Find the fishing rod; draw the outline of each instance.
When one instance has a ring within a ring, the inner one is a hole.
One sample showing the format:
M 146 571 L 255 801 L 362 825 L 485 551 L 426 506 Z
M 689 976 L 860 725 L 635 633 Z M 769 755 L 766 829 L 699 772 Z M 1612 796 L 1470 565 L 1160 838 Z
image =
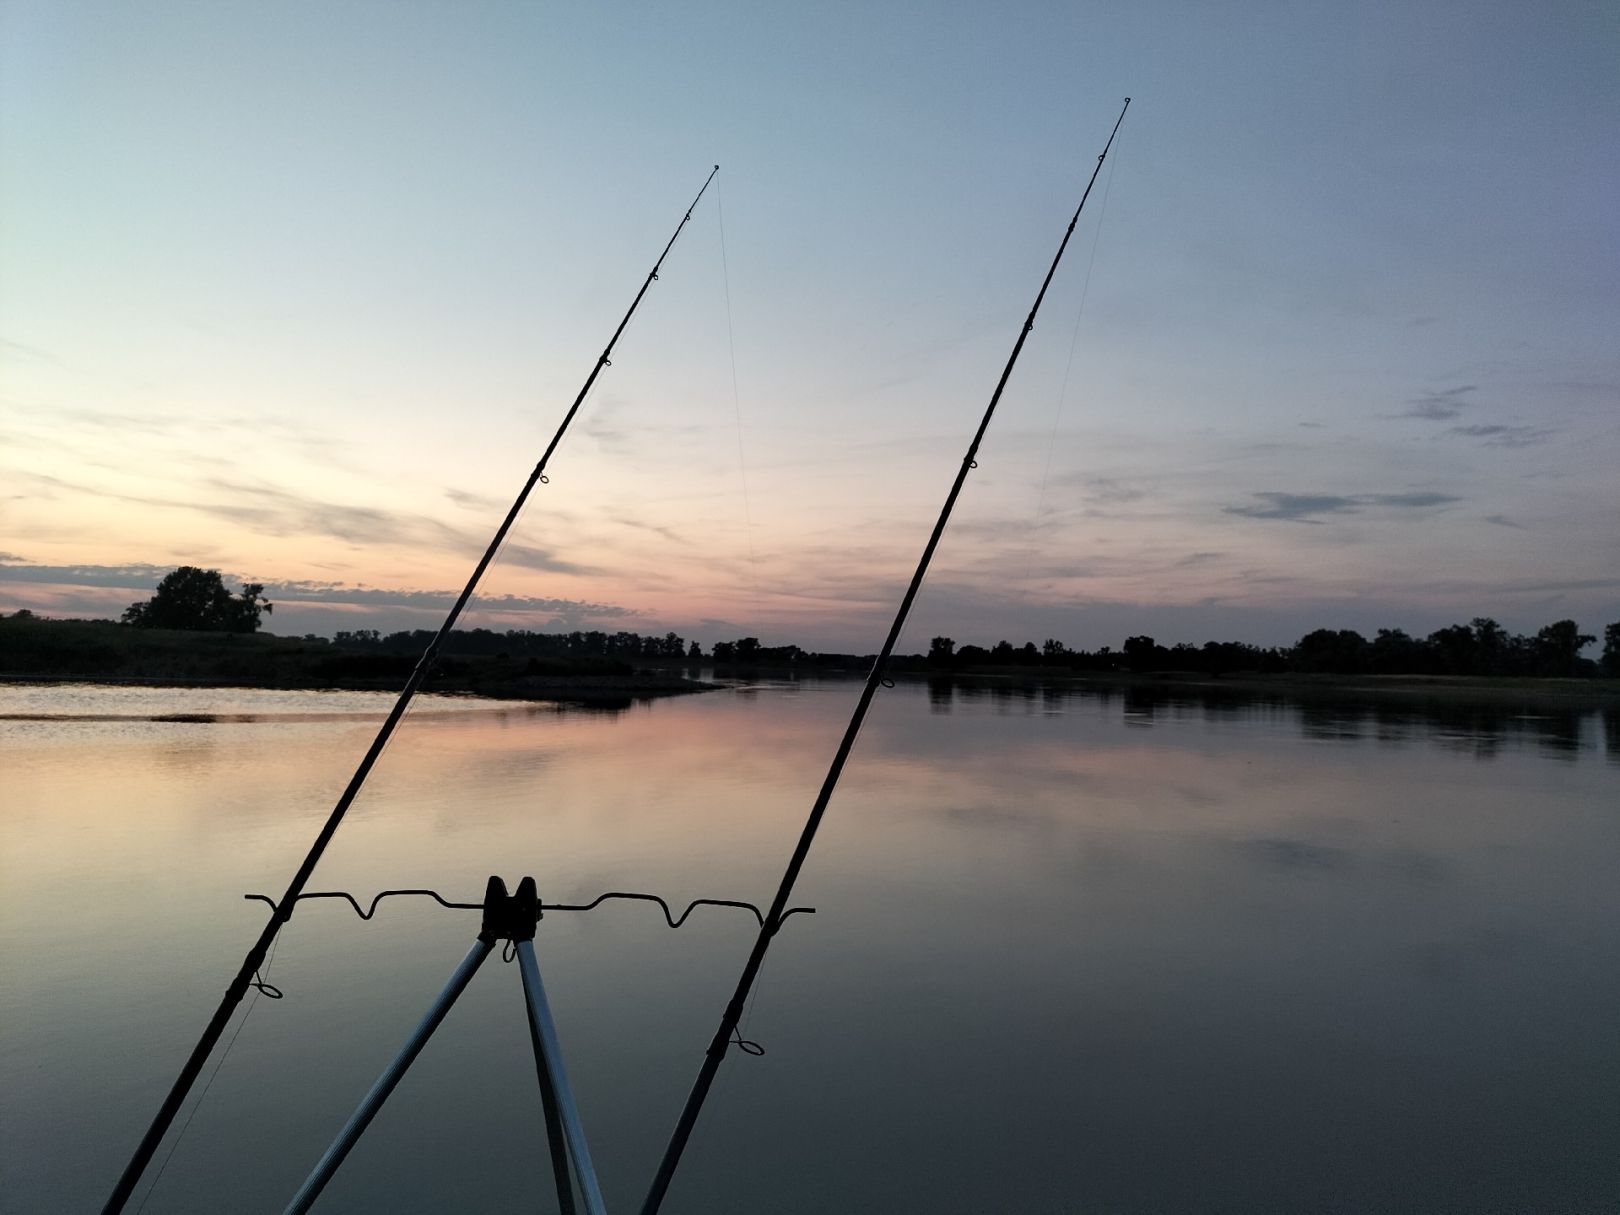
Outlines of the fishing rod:
M 103 1208 L 103 1215 L 115 1215 L 122 1211 L 235 1010 L 262 965 L 280 929 L 290 917 L 309 878 L 420 687 L 428 677 L 439 652 L 537 484 L 546 483 L 545 468 L 603 369 L 609 366 L 611 353 L 652 283 L 658 279 L 661 266 L 719 168 L 714 166 L 647 276 L 440 627 L 407 680 L 396 701 L 281 898 L 273 906 L 271 917 L 248 953 Z
M 641 1215 L 657 1215 L 720 1065 L 733 1039 L 768 949 L 783 920 L 783 914 L 825 812 L 878 688 L 886 682 L 886 667 L 969 472 L 977 467 L 976 455 L 1037 314 L 1131 101 L 1127 97 L 1077 206 L 969 446 L 880 651 L 866 679 L 859 698 L 726 1009 L 677 1122 L 641 1210 Z

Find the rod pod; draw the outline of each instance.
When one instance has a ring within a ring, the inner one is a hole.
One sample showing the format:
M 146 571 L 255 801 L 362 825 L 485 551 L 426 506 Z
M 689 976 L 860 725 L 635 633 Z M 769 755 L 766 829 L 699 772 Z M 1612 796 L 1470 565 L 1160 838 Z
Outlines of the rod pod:
M 534 878 L 524 877 L 513 895 L 497 875 L 487 881 L 482 928 L 474 944 L 403 1045 L 362 1100 L 287 1206 L 282 1215 L 304 1215 L 309 1211 L 499 940 L 511 941 L 520 966 L 544 1110 L 552 1169 L 562 1215 L 574 1215 L 576 1210 L 569 1172 L 577 1183 L 587 1215 L 606 1215 L 580 1116 L 569 1085 L 554 1022 L 551 1017 L 534 952 L 533 939 L 541 909 Z

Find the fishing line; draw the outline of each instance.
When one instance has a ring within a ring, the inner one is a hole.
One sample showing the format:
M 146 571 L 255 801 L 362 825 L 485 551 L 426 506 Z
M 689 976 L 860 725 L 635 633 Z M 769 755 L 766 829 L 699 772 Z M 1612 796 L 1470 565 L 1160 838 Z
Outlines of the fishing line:
M 716 186 L 716 200 L 723 273 L 727 328 L 738 449 L 739 469 L 742 491 L 746 542 L 749 556 L 750 612 L 756 633 L 760 630 L 760 617 L 757 560 L 752 534 L 751 504 L 744 446 L 744 433 L 736 358 L 729 271 L 723 214 L 723 186 Z
M 1027 596 L 1042 523 L 1042 516 L 1055 447 L 1055 442 L 1064 412 L 1066 397 L 1090 284 L 1114 175 L 1117 167 L 1117 153 L 1114 163 L 1110 164 L 1099 209 L 1099 215 L 1082 285 L 1077 312 L 1057 401 L 1057 409 L 1050 435 L 1031 529 L 1026 566 L 1020 586 L 1019 599 L 1024 600 Z
M 272 945 L 262 970 L 256 973 L 255 992 L 208 1078 L 199 1093 L 187 1117 L 177 1132 L 151 1183 L 136 1209 L 136 1215 L 141 1215 L 158 1188 L 165 1173 L 237 1041 L 261 998 L 280 999 L 282 994 L 266 981 L 279 947 L 279 936 Z
M 779 885 L 680 1114 L 641 1209 L 641 1215 L 657 1215 L 723 1059 L 733 1043 L 733 1037 L 796 882 L 877 691 L 886 683 L 886 668 L 968 476 L 978 465 L 976 456 L 1053 279 L 1130 103 L 1127 98 L 1066 229 L 959 467 L 914 572 L 871 669 L 780 880 Z

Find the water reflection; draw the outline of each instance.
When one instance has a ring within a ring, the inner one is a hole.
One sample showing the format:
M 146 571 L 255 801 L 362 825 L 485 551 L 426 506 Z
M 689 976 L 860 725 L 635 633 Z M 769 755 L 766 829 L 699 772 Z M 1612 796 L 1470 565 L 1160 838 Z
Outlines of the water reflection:
M 1610 760 L 1620 760 L 1620 707 L 1561 702 L 1552 698 L 1518 700 L 1510 692 L 1451 696 L 1401 692 L 1365 693 L 1293 689 L 1277 692 L 1228 687 L 1136 683 L 1117 685 L 1069 682 L 1026 684 L 957 677 L 930 677 L 926 682 L 929 710 L 936 715 L 950 714 L 956 706 L 993 705 L 998 712 L 1031 711 L 1036 702 L 1049 715 L 1089 706 L 1107 712 L 1120 701 L 1123 722 L 1134 728 L 1151 728 L 1157 721 L 1199 718 L 1212 723 L 1265 720 L 1293 722 L 1302 738 L 1325 743 L 1371 741 L 1394 744 L 1420 741 L 1489 761 L 1507 746 L 1530 743 L 1550 758 L 1566 758 L 1601 744 Z
M 729 1059 L 666 1211 L 681 1212 L 1599 1210 L 1617 1207 L 1614 1025 L 1620 1017 L 1620 901 L 1614 898 L 1616 715 L 1573 710 L 1072 686 L 1016 688 L 902 681 L 878 700 L 793 901 L 816 907 L 776 943 L 744 1032 L 770 1053 Z M 6 775 L 0 797 L 0 1086 L 12 1111 L 0 1140 L 9 1203 L 19 1210 L 94 1210 L 265 913 L 242 893 L 280 890 L 373 732 L 376 702 L 120 691 L 0 701 L 0 712 L 66 713 L 76 720 L 0 721 Z M 318 890 L 431 889 L 475 901 L 488 875 L 535 876 L 547 902 L 583 903 L 608 890 L 767 901 L 855 699 L 858 681 L 806 680 L 617 709 L 435 702 L 406 722 L 315 878 Z M 330 899 L 299 908 L 266 976 L 287 993 L 247 1019 L 147 1209 L 198 1213 L 275 1204 L 290 1194 L 467 946 L 478 915 L 396 898 L 367 923 Z M 672 931 L 652 907 L 608 903 L 589 913 L 547 916 L 536 943 L 610 1208 L 636 1206 L 754 934 L 751 915 L 704 911 Z M 333 1185 L 334 1211 L 545 1210 L 539 1110 L 515 974 L 491 961 Z M 254 715 L 252 722 L 152 721 L 179 714 Z

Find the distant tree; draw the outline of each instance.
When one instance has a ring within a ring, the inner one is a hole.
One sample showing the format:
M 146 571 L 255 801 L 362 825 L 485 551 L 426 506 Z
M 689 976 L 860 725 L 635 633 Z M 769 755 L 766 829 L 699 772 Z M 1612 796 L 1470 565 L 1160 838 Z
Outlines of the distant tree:
M 1539 630 L 1534 641 L 1540 675 L 1569 676 L 1580 673 L 1581 660 L 1578 651 L 1596 640 L 1595 636 L 1581 633 L 1575 621 L 1566 619 L 1553 623 Z
M 259 629 L 262 615 L 274 609 L 263 597 L 263 584 L 246 583 L 234 598 L 225 587 L 219 571 L 183 565 L 162 578 L 151 599 L 130 605 L 123 615 L 123 623 L 143 628 L 250 633 Z
M 1471 621 L 1476 650 L 1477 673 L 1484 675 L 1500 675 L 1505 673 L 1511 640 L 1509 635 L 1495 619 L 1480 617 Z
M 757 637 L 745 637 L 737 640 L 735 644 L 736 658 L 738 662 L 746 662 L 755 661 L 759 658 L 760 644 Z
M 735 645 L 731 642 L 721 641 L 714 644 L 712 651 L 713 661 L 717 664 L 729 664 L 735 660 Z
M 1429 654 L 1425 644 L 1413 638 L 1403 630 L 1380 628 L 1368 648 L 1368 666 L 1376 674 L 1424 674 L 1430 665 Z
M 690 643 L 687 653 L 687 659 L 693 662 L 700 661 L 703 657 L 702 649 L 699 642 L 695 640 Z
M 931 665 L 945 666 L 951 663 L 955 649 L 955 643 L 953 639 L 945 636 L 937 636 L 931 639 L 927 660 Z
M 1150 669 L 1154 662 L 1158 647 L 1154 638 L 1146 635 L 1128 637 L 1122 648 L 1131 671 L 1144 671 Z
M 962 667 L 968 667 L 985 664 L 990 661 L 992 657 L 991 652 L 980 646 L 967 643 L 955 651 L 955 662 Z
M 1042 645 L 1042 656 L 1048 660 L 1060 660 L 1067 655 L 1068 651 L 1064 643 L 1056 639 L 1047 638 Z
M 1426 642 L 1437 662 L 1441 673 L 1453 675 L 1468 675 L 1477 673 L 1479 669 L 1479 647 L 1474 631 L 1468 626 L 1457 624 L 1437 630 L 1429 635 Z
M 1604 645 L 1600 662 L 1600 668 L 1603 674 L 1610 677 L 1620 677 L 1620 620 L 1604 626 Z
M 1304 672 L 1322 672 L 1338 674 L 1359 674 L 1365 669 L 1368 647 L 1364 638 L 1353 630 L 1318 629 L 1308 634 L 1297 643 L 1292 653 L 1292 661 L 1295 669 Z M 1466 635 L 1469 630 L 1458 625 Z

